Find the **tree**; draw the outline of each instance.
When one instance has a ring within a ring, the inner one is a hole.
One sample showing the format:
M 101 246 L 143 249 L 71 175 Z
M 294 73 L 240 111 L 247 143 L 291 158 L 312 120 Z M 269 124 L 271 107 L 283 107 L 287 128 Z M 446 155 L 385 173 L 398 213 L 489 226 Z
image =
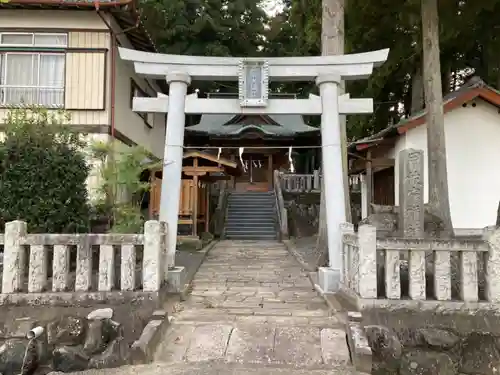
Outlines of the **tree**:
M 439 21 L 437 0 L 422 0 L 421 4 L 423 47 L 423 67 L 426 114 L 427 132 L 429 204 L 443 221 L 445 228 L 451 233 L 453 229 L 451 219 L 448 191 L 446 152 L 443 105 L 440 58 L 439 37 Z
M 72 134 L 66 126 L 68 116 L 62 112 L 56 113 L 37 108 L 30 109 L 16 109 L 8 112 L 5 121 L 7 127 L 5 138 L 0 144 L 0 198 L 1 226 L 11 220 L 23 220 L 27 222 L 28 230 L 33 233 L 59 233 L 86 232 L 89 227 L 89 209 L 86 181 L 89 173 L 89 169 L 82 149 L 84 145 L 76 134 Z

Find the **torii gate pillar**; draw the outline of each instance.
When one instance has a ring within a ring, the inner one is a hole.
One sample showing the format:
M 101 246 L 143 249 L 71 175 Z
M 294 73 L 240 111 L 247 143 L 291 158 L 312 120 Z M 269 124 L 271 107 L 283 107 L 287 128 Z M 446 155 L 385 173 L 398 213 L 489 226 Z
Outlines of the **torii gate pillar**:
M 328 234 L 329 268 L 320 268 L 319 272 L 320 286 L 325 293 L 339 290 L 342 278 L 342 254 L 339 250 L 342 240 L 342 234 L 338 229 L 342 223 L 346 223 L 345 194 L 343 181 L 343 172 L 339 102 L 339 85 L 342 79 L 338 74 L 329 73 L 320 75 L 316 78 L 316 83 L 319 87 L 322 105 L 321 124 L 322 161 L 325 195 L 326 215 Z
M 160 203 L 160 221 L 167 222 L 167 243 L 166 266 L 170 269 L 175 266 L 175 255 L 177 239 L 178 223 L 178 215 L 180 202 L 183 153 L 185 126 L 185 104 L 188 85 L 192 82 L 189 75 L 183 72 L 173 72 L 167 74 L 166 79 L 169 86 L 170 99 L 168 102 L 168 111 L 166 127 L 163 166 Z

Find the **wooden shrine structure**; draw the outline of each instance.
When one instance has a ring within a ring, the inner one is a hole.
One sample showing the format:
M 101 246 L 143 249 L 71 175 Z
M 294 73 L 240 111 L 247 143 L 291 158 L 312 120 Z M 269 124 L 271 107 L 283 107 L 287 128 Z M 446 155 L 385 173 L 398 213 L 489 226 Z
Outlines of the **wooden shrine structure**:
M 219 180 L 230 179 L 241 174 L 241 168 L 238 163 L 206 152 L 195 150 L 184 152 L 183 159 L 181 191 L 179 205 L 178 220 L 179 231 L 184 235 L 198 236 L 202 232 L 209 232 L 211 214 L 215 207 L 211 207 L 210 200 L 210 185 Z M 149 208 L 149 213 L 151 218 L 158 217 L 160 208 L 160 202 L 162 178 L 162 171 L 158 170 L 152 173 L 151 190 L 151 198 Z

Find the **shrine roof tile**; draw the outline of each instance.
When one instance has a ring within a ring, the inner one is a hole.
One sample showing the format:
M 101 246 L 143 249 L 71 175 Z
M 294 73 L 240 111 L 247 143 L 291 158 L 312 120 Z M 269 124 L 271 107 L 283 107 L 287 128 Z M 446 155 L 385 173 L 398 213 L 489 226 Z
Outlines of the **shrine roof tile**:
M 289 136 L 301 133 L 312 132 L 316 132 L 320 129 L 305 124 L 301 115 L 272 115 L 260 116 L 264 118 L 268 117 L 271 121 L 268 122 L 264 121 L 257 123 L 233 123 L 236 118 L 241 115 L 220 115 L 208 114 L 203 116 L 197 125 L 186 127 L 186 131 L 204 133 L 212 135 L 221 135 L 236 136 L 247 130 L 258 130 L 268 135 L 283 136 Z

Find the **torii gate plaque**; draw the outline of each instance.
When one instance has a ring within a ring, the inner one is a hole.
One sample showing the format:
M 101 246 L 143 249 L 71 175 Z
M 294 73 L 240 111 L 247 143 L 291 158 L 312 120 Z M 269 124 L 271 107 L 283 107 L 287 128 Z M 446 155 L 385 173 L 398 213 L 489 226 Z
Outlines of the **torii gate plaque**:
M 339 84 L 341 80 L 367 79 L 375 66 L 380 66 L 387 58 L 389 49 L 365 53 L 346 55 L 311 57 L 261 58 L 208 57 L 158 54 L 119 48 L 121 59 L 133 62 L 136 74 L 155 79 L 166 79 L 169 85 L 169 96 L 159 94 L 157 98 L 133 98 L 133 111 L 168 113 L 166 128 L 164 159 L 173 163 L 163 165 L 163 179 L 161 191 L 160 219 L 168 224 L 168 244 L 167 265 L 170 269 L 174 265 L 180 192 L 185 120 L 185 114 L 282 114 L 321 115 L 322 161 L 326 202 L 326 212 L 328 233 L 329 267 L 321 270 L 320 285 L 325 293 L 334 292 L 339 289 L 342 277 L 341 232 L 340 225 L 346 221 L 344 198 L 345 194 L 343 180 L 341 138 L 339 115 L 373 112 L 373 99 L 351 99 L 348 94 L 339 96 Z M 187 95 L 187 88 L 192 80 L 239 81 L 239 99 L 199 99 L 196 94 Z M 310 95 L 309 99 L 268 99 L 268 82 L 272 81 L 315 81 L 320 89 L 320 96 Z

